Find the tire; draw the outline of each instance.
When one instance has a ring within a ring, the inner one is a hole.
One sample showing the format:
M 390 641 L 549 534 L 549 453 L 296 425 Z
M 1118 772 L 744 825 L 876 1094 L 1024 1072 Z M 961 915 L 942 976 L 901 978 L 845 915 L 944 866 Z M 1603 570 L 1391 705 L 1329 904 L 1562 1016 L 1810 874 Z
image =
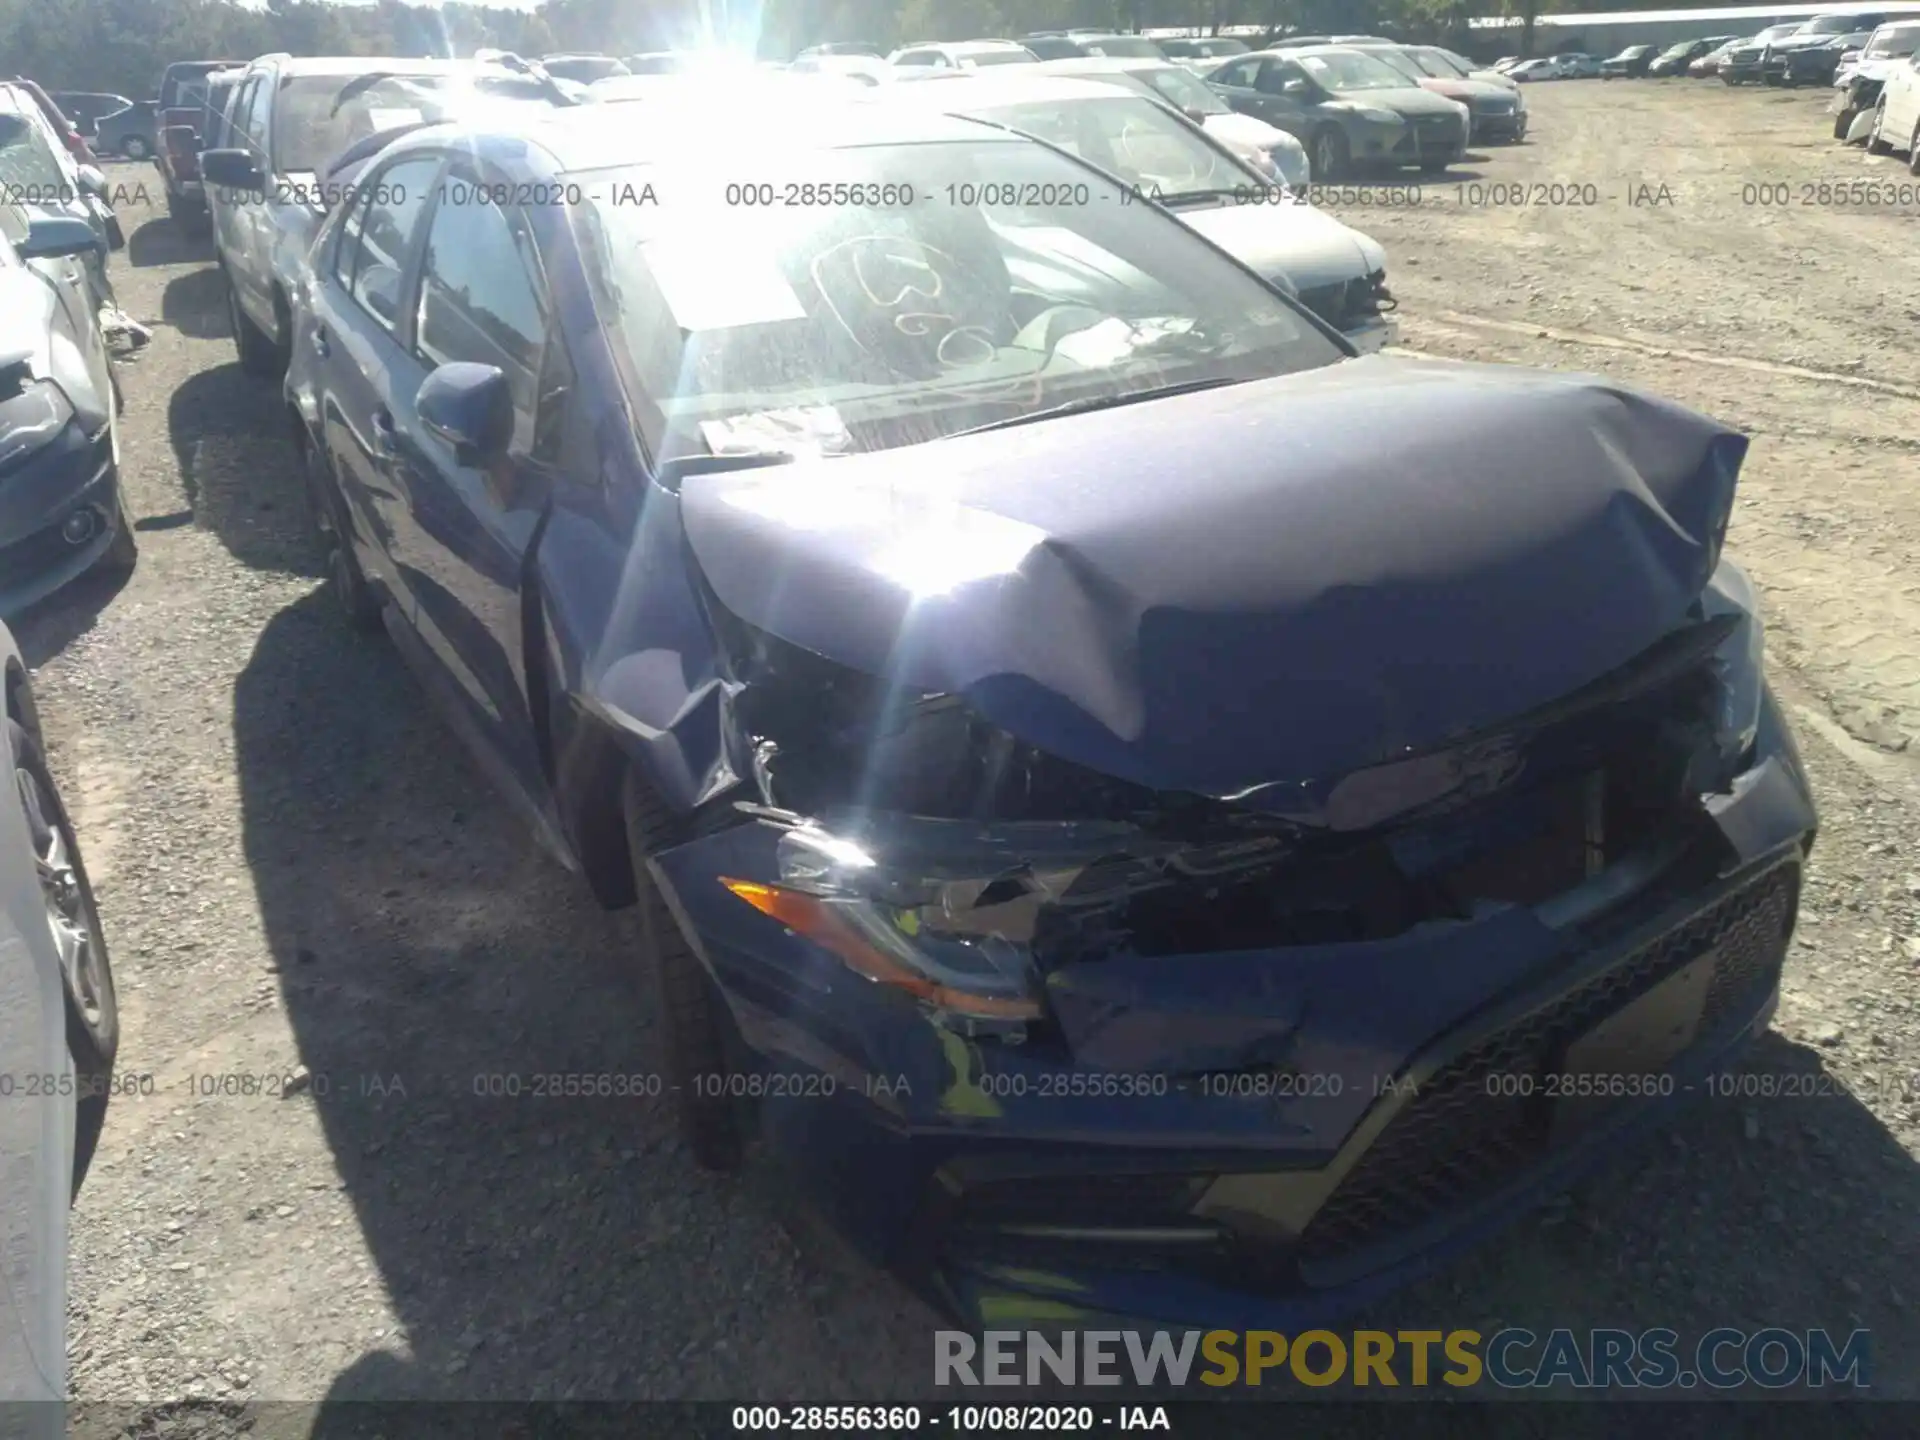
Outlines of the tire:
M 264 378 L 273 378 L 281 354 L 271 339 L 247 316 L 239 302 L 236 288 L 223 264 L 221 272 L 226 284 L 228 314 L 240 363 L 247 373 Z M 284 376 L 285 368 L 281 365 L 279 373 Z
M 310 442 L 302 447 L 303 469 L 312 522 L 337 609 L 350 630 L 364 635 L 384 630 L 383 608 L 354 554 L 345 507 L 329 457 L 317 444 Z
M 1885 119 L 1885 104 L 1883 98 L 1877 105 L 1875 123 L 1866 143 L 1867 152 L 1871 155 L 1884 156 L 1891 153 L 1892 147 L 1882 136 Z
M 648 867 L 647 855 L 673 845 L 681 826 L 639 775 L 629 768 L 623 787 L 623 806 L 641 930 L 640 982 L 654 1008 L 661 1039 L 661 1061 L 667 1083 L 675 1090 L 681 1138 L 702 1168 L 724 1172 L 738 1168 L 745 1152 L 746 1130 L 740 1105 L 727 1096 L 700 1093 L 700 1077 L 725 1077 L 733 1072 L 730 1050 L 731 1017 L 698 956 L 694 953 Z
M 1836 140 L 1845 141 L 1848 131 L 1859 112 L 1857 108 L 1849 107 L 1844 109 L 1836 116 L 1833 128 L 1833 136 Z
M 111 576 L 120 577 L 130 576 L 136 568 L 138 557 L 138 538 L 126 506 L 124 493 L 120 493 L 117 500 L 114 523 L 115 531 L 113 539 L 97 564 L 99 569 Z M 116 491 L 119 491 L 119 479 L 116 474 Z
M 1911 175 L 1920 176 L 1920 121 L 1916 121 L 1914 131 L 1910 139 L 1907 160 L 1907 168 Z
M 44 862 L 52 855 L 61 859 L 60 875 L 42 880 L 51 918 L 56 908 L 70 923 L 69 934 L 84 945 L 83 958 L 63 965 L 62 979 L 67 1045 L 74 1067 L 77 1092 L 71 1197 L 78 1195 L 103 1131 L 119 1037 L 116 989 L 95 900 L 71 823 L 36 739 L 11 716 L 7 721 L 12 758 L 36 855 Z
M 1430 159 L 1421 161 L 1419 169 L 1422 174 L 1436 174 L 1444 172 L 1454 162 L 1444 159 Z
M 136 135 L 127 137 L 122 143 L 121 152 L 124 158 L 130 161 L 145 161 L 152 157 L 152 149 L 142 137 Z
M 1310 154 L 1312 177 L 1316 183 L 1328 183 L 1346 178 L 1351 168 L 1350 146 L 1344 132 L 1334 126 L 1326 126 L 1315 134 Z

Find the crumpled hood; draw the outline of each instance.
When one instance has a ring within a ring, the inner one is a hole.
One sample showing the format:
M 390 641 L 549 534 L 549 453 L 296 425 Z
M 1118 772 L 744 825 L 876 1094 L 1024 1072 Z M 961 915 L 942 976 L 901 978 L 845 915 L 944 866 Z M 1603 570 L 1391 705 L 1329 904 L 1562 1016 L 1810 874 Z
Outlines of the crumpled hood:
M 88 303 L 84 284 L 65 297 L 36 267 L 57 268 L 76 261 L 29 261 L 17 268 L 0 269 L 0 362 L 29 361 L 35 377 L 56 380 L 82 423 L 92 430 L 107 422 L 110 397 L 99 394 L 83 354 L 67 332 L 54 324 L 54 312 L 64 304 L 80 307 Z M 77 329 L 94 322 L 92 317 L 78 312 L 69 318 Z
M 1263 277 L 1284 276 L 1298 291 L 1359 279 L 1384 266 L 1384 253 L 1377 244 L 1316 207 L 1302 204 L 1228 204 L 1205 209 L 1182 207 L 1174 212 L 1179 219 Z
M 1716 565 L 1747 439 L 1692 411 L 1591 377 L 1377 355 L 1303 373 L 896 450 L 685 479 L 681 507 L 690 548 L 719 602 L 753 626 L 911 691 L 961 694 L 988 721 L 1055 755 L 1155 788 L 1222 795 L 1334 776 L 1492 726 L 1573 691 L 1627 661 L 1680 623 Z

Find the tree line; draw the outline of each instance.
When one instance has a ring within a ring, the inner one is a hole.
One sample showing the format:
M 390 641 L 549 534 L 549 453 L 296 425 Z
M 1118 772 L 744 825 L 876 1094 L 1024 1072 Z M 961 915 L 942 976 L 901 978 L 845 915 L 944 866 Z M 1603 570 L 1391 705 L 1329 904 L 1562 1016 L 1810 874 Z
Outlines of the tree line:
M 224 0 L 0 0 L 0 51 L 10 72 L 32 77 L 50 89 L 100 91 L 150 98 L 166 63 L 186 58 L 247 58 L 280 50 L 298 55 L 465 56 L 489 46 L 532 56 L 569 50 L 614 54 L 715 44 L 779 60 L 821 41 L 860 41 L 885 49 L 910 41 L 1020 35 L 1041 29 L 1098 26 L 1116 28 L 1257 26 L 1266 31 L 1361 32 L 1464 43 L 1470 15 L 1506 12 L 1530 21 L 1562 0 L 547 0 L 532 11 L 451 0 L 433 7 L 386 0 L 354 5 L 325 0 L 270 0 L 252 7 Z M 1683 0 L 1635 0 L 1639 8 L 1672 8 Z

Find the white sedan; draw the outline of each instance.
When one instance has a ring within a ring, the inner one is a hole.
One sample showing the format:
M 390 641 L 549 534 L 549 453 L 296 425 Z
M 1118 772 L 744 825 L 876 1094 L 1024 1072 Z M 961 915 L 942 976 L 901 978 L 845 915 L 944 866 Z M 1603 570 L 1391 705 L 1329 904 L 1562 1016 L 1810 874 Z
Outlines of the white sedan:
M 1884 79 L 1868 141 L 1868 152 L 1881 155 L 1897 152 L 1907 155 L 1909 171 L 1920 176 L 1920 50 L 1889 67 Z
M 1561 61 L 1551 58 L 1539 58 L 1524 61 L 1505 72 L 1513 80 L 1524 83 L 1537 81 L 1556 80 L 1566 78 L 1567 72 Z

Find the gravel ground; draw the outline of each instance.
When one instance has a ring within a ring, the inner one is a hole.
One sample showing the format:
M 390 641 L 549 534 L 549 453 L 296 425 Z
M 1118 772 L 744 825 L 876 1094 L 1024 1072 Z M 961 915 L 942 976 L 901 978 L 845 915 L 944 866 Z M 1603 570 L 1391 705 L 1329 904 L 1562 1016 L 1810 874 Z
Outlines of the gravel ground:
M 352 639 L 333 619 L 304 545 L 294 456 L 277 431 L 275 396 L 237 369 L 212 256 L 130 193 L 120 298 L 158 334 L 126 372 L 125 470 L 144 549 L 137 574 L 117 595 L 84 588 L 18 626 L 100 894 L 121 986 L 124 1070 L 153 1076 L 153 1095 L 117 1101 L 72 1233 L 71 1389 L 106 1430 L 166 1430 L 169 1401 L 319 1400 L 351 1397 L 851 1399 L 922 1396 L 930 1385 L 932 1315 L 813 1226 L 764 1162 L 730 1181 L 703 1176 L 676 1145 L 665 1104 L 478 1099 L 476 1075 L 651 1070 L 652 1022 L 629 984 L 633 929 L 542 856 L 438 724 L 385 643 Z M 1910 259 L 1919 213 L 1799 202 L 1801 184 L 1906 173 L 1830 143 L 1817 96 L 1675 82 L 1530 86 L 1537 130 L 1527 146 L 1490 150 L 1413 205 L 1336 206 L 1387 245 L 1408 346 L 1431 354 L 1599 371 L 1700 407 L 1755 436 L 1732 542 L 1766 596 L 1774 674 L 1800 729 L 1825 821 L 1774 1032 L 1750 1059 L 1754 1075 L 1823 1094 L 1702 1104 L 1651 1148 L 1363 1323 L 1461 1325 L 1871 1328 L 1878 1390 L 1920 1397 L 1920 644 L 1920 503 L 1911 490 L 1920 396 Z M 1601 203 L 1501 205 L 1481 182 L 1597 185 Z M 202 1093 L 215 1076 L 253 1077 L 257 1093 Z M 1796 204 L 1763 204 L 1742 186 L 1779 183 Z M 117 166 L 116 184 L 152 187 L 147 167 Z

